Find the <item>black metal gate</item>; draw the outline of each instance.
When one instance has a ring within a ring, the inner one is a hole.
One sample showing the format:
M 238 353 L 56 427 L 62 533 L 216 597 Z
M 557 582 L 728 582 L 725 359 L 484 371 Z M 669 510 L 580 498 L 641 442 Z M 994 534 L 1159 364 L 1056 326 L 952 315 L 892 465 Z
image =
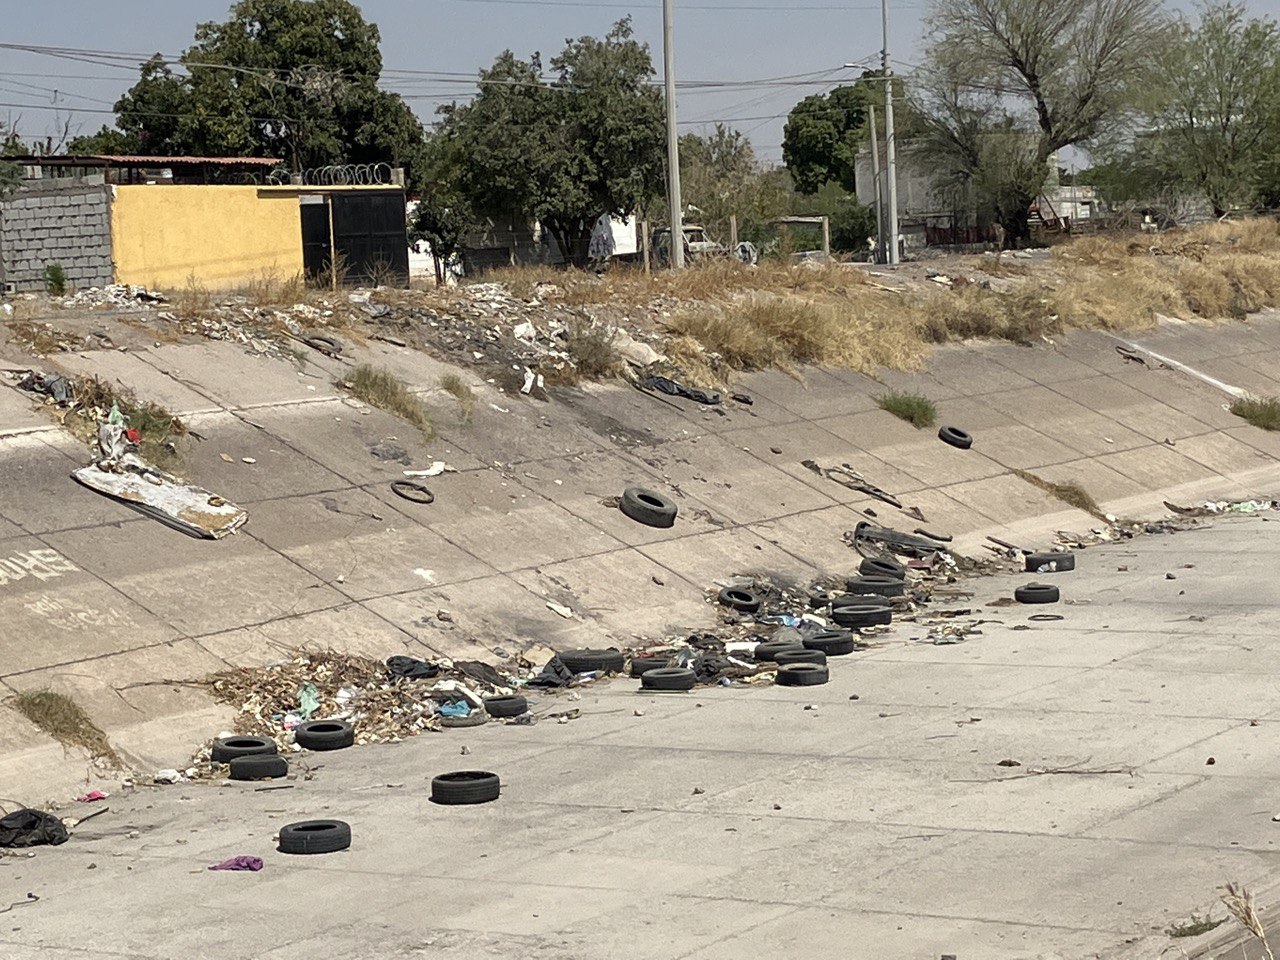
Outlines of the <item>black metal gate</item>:
M 409 256 L 405 217 L 405 198 L 402 189 L 338 191 L 303 197 L 301 209 L 303 239 L 304 269 L 308 277 L 330 280 L 331 256 L 337 256 L 339 281 L 349 285 L 381 284 L 407 286 L 409 282 Z M 312 196 L 321 196 L 322 202 L 316 202 Z

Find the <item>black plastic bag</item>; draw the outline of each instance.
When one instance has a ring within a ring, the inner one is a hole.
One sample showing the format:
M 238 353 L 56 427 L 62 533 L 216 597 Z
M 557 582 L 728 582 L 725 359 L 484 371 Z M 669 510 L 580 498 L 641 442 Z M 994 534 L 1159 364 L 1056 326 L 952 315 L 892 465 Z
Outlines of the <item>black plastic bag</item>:
M 21 809 L 0 819 L 0 847 L 9 848 L 19 848 L 43 845 L 58 845 L 67 841 L 69 836 L 66 827 L 58 817 L 48 813 L 31 809 Z

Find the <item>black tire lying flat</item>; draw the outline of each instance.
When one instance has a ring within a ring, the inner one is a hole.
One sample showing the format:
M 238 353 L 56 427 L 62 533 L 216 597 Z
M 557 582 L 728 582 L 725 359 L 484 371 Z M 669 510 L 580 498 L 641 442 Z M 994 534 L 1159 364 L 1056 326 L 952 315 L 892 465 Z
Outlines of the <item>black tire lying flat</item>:
M 624 492 L 620 500 L 620 509 L 625 515 L 639 523 L 656 528 L 670 528 L 674 525 L 678 512 L 677 505 L 669 498 L 652 490 L 636 487 L 629 487 Z
M 694 670 L 687 668 L 670 668 L 665 667 L 647 671 L 640 677 L 642 689 L 656 691 L 688 691 L 693 689 L 696 684 L 696 674 Z
M 497 774 L 481 771 L 459 771 L 433 777 L 431 785 L 431 802 L 442 805 L 464 805 L 485 803 L 497 800 L 500 795 L 500 780 Z
M 873 626 L 888 625 L 892 623 L 892 610 L 887 606 L 878 607 L 870 606 L 861 606 L 857 607 L 841 607 L 832 611 L 831 620 L 838 626 L 850 629 L 860 629 Z
M 211 750 L 211 761 L 218 763 L 229 763 L 236 758 L 259 755 L 274 755 L 278 752 L 275 742 L 269 738 L 257 736 L 234 736 L 214 740 Z
M 1036 583 L 1031 583 L 1014 590 L 1014 597 L 1019 603 L 1028 604 L 1049 604 L 1058 602 L 1060 598 L 1060 592 L 1058 587 L 1052 585 Z
M 486 698 L 484 702 L 485 712 L 490 716 L 497 718 L 508 718 L 522 715 L 528 711 L 527 699 L 523 696 L 516 695 L 510 696 L 498 696 Z
M 859 566 L 859 573 L 868 576 L 890 576 L 903 581 L 906 576 L 906 567 L 896 561 L 882 558 L 869 557 L 863 559 Z
M 723 588 L 718 595 L 718 602 L 736 611 L 748 613 L 756 613 L 760 608 L 762 600 L 752 591 L 740 588 Z
M 345 721 L 327 720 L 306 722 L 295 728 L 295 742 L 303 748 L 315 751 L 329 751 L 347 748 L 354 744 L 354 727 Z
M 772 662 L 779 653 L 805 649 L 800 642 L 764 642 L 755 646 L 754 657 L 758 662 Z
M 972 436 L 965 431 L 954 427 L 945 426 L 940 429 L 938 436 L 940 440 L 954 447 L 964 450 L 971 449 L 973 442 Z
M 626 659 L 621 652 L 615 649 L 576 649 L 560 652 L 558 655 L 564 665 L 574 674 L 597 672 L 622 672 Z
M 846 591 L 852 595 L 872 595 L 884 597 L 896 597 L 903 596 L 905 592 L 905 581 L 895 577 L 883 575 L 865 575 L 857 577 L 849 578 L 846 582 Z
M 890 607 L 889 598 L 880 595 L 862 594 L 844 594 L 832 599 L 831 609 L 859 607 Z
M 821 665 L 826 665 L 827 657 L 825 653 L 819 650 L 807 647 L 802 650 L 783 651 L 775 656 L 775 662 L 781 666 L 800 663 L 807 663 Z
M 662 656 L 651 656 L 649 657 L 637 657 L 632 659 L 630 667 L 630 675 L 634 678 L 642 677 L 648 671 L 666 668 L 669 663 L 669 658 Z
M 445 728 L 467 728 L 483 725 L 489 721 L 489 716 L 486 710 L 473 708 L 466 716 L 440 716 L 440 725 Z
M 1025 559 L 1025 568 L 1027 572 L 1039 573 L 1042 567 L 1047 566 L 1051 568 L 1043 572 L 1067 572 L 1075 569 L 1075 555 L 1068 552 L 1044 552 L 1028 554 Z
M 260 754 L 233 758 L 230 762 L 230 779 L 240 781 L 255 781 L 284 778 L 288 773 L 288 762 L 278 755 Z
M 831 591 L 815 591 L 809 595 L 809 605 L 812 609 L 816 610 L 831 606 L 836 598 Z
M 802 663 L 779 666 L 776 683 L 783 686 L 804 686 L 821 685 L 827 683 L 829 679 L 829 669 L 824 665 Z
M 315 820 L 289 824 L 280 829 L 278 847 L 279 852 L 291 854 L 320 854 L 334 852 L 349 848 L 351 844 L 351 829 L 347 823 L 337 820 Z
M 815 650 L 824 653 L 827 657 L 847 655 L 853 653 L 856 648 L 856 643 L 850 631 L 846 630 L 834 631 L 820 633 L 805 639 L 803 643 L 806 649 Z

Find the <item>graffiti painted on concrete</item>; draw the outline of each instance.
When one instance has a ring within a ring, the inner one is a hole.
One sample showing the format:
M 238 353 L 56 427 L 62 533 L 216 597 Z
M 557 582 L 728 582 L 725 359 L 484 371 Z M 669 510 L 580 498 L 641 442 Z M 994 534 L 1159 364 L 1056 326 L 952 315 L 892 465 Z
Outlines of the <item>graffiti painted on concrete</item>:
M 6 557 L 0 557 L 0 588 L 22 580 L 30 576 L 42 582 L 58 578 L 67 573 L 73 573 L 79 570 L 72 562 L 53 549 L 39 549 Z
M 127 612 L 111 606 L 104 610 L 60 600 L 44 594 L 36 599 L 25 602 L 24 607 L 31 613 L 47 620 L 57 628 L 69 632 L 87 628 L 123 627 L 128 628 L 136 627 L 135 619 Z

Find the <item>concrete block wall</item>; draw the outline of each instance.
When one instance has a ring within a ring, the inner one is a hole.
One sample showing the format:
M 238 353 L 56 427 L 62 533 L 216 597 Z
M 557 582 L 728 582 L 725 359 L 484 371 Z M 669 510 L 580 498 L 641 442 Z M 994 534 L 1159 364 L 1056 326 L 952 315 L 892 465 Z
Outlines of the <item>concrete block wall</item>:
M 15 195 L 0 204 L 0 282 L 13 284 L 18 291 L 39 291 L 45 288 L 44 271 L 49 264 L 61 264 L 71 288 L 109 285 L 114 279 L 110 214 L 110 187 L 99 183 L 73 181 L 25 184 Z

